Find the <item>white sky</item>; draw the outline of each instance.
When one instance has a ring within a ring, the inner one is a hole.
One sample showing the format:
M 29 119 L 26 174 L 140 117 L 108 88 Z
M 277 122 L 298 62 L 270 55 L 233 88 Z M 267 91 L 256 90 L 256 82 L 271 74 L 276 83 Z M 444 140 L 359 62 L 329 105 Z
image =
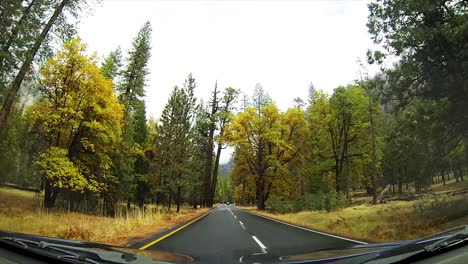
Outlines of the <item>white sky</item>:
M 315 87 L 331 93 L 336 86 L 349 84 L 357 79 L 359 67 L 356 61 L 360 57 L 364 62 L 367 49 L 374 47 L 366 26 L 368 12 L 367 7 L 368 0 L 335 0 L 269 1 L 265 0 L 249 1 L 196 1 L 104 0 L 102 6 L 96 6 L 93 14 L 84 17 L 79 27 L 80 36 L 88 46 L 89 51 L 96 52 L 101 57 L 120 45 L 125 53 L 144 22 L 150 21 L 153 29 L 152 36 L 152 56 L 149 63 L 150 75 L 147 82 L 146 93 L 147 111 L 148 117 L 159 118 L 174 85 L 182 85 L 188 74 L 192 73 L 197 82 L 196 96 L 206 101 L 217 79 L 219 88 L 231 86 L 251 95 L 256 83 L 260 83 L 281 109 L 285 110 L 292 105 L 293 98 L 300 96 L 306 101 L 309 82 L 313 82 Z M 230 155 L 223 155 L 222 163 L 226 162 Z

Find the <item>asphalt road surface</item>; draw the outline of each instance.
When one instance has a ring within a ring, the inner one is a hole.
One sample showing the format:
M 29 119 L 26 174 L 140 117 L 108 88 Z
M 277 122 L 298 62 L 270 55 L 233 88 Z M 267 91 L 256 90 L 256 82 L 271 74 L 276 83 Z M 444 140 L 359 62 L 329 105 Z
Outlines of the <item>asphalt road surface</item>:
M 365 243 L 353 240 L 316 232 L 282 223 L 255 215 L 235 207 L 223 204 L 214 209 L 207 215 L 191 224 L 168 236 L 147 248 L 155 250 L 177 253 L 191 256 L 198 263 L 257 263 L 280 262 L 281 256 L 308 253 L 319 250 L 343 247 Z

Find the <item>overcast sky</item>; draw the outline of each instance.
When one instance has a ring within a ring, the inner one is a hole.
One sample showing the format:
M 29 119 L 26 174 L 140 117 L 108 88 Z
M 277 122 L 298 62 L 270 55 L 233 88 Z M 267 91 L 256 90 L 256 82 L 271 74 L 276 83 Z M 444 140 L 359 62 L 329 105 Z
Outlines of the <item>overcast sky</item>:
M 202 1 L 104 0 L 102 5 L 96 6 L 93 13 L 83 18 L 78 31 L 90 51 L 96 52 L 100 58 L 119 45 L 126 52 L 143 23 L 149 20 L 152 26 L 152 56 L 149 64 L 150 74 L 147 79 L 146 96 L 148 117 L 159 118 L 174 85 L 182 85 L 188 74 L 192 73 L 197 83 L 196 98 L 208 98 L 216 80 L 220 89 L 230 86 L 240 89 L 250 96 L 256 83 L 260 83 L 281 109 L 285 110 L 292 105 L 294 97 L 302 97 L 306 102 L 309 83 L 313 82 L 315 87 L 331 93 L 336 86 L 349 84 L 357 78 L 359 67 L 356 61 L 359 57 L 364 61 L 367 49 L 373 47 L 366 25 L 368 12 L 367 7 L 368 0 L 334 0 L 269 1 L 265 0 L 249 1 Z M 223 163 L 228 159 L 228 155 L 223 155 Z

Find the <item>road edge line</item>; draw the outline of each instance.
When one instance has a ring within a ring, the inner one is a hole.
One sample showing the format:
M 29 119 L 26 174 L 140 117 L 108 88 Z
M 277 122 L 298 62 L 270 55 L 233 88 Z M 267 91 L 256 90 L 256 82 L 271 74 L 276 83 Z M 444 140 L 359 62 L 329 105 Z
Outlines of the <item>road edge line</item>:
M 361 241 L 343 237 L 322 232 L 314 230 L 296 225 L 285 222 L 272 218 L 265 216 L 252 212 L 246 210 L 238 207 L 235 207 L 238 209 L 256 216 L 260 217 L 273 221 L 283 224 L 293 227 L 311 232 L 316 233 L 327 236 L 336 238 L 353 242 L 358 243 L 363 245 L 367 245 L 369 243 Z
M 211 210 L 195 219 L 172 231 L 144 245 L 138 248 L 138 250 L 144 250 L 152 246 L 166 238 L 185 228 L 190 225 L 206 216 L 212 212 L 213 210 L 212 208 Z

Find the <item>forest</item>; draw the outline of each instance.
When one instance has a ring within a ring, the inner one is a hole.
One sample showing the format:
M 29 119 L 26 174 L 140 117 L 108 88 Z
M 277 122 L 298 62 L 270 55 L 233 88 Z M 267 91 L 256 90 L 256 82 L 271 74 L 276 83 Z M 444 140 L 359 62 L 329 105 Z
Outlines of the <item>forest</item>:
M 296 98 L 286 110 L 281 110 L 260 83 L 253 87 L 218 87 L 215 79 L 209 100 L 197 97 L 197 78 L 188 72 L 185 80 L 174 80 L 174 87 L 159 118 L 149 118 L 145 97 L 151 52 L 152 24 L 146 22 L 133 39 L 128 52 L 117 47 L 103 58 L 97 57 L 79 37 L 76 24 L 81 14 L 97 5 L 94 1 L 5 0 L 0 5 L 0 182 L 43 192 L 43 207 L 114 216 L 119 203 L 128 209 L 154 204 L 166 210 L 179 210 L 183 204 L 196 208 L 227 202 L 286 212 L 309 210 L 333 210 L 347 206 L 352 200 L 356 191 L 364 190 L 374 204 L 379 203 L 384 192 L 401 193 L 411 187 L 418 193 L 433 184 L 450 180 L 463 181 L 468 169 L 468 2 L 461 0 L 439 1 L 398 0 L 374 1 L 369 4 L 368 30 L 378 49 L 368 49 L 366 58 L 360 62 L 356 80 L 335 88 L 331 95 L 310 83 L 307 98 Z M 226 147 L 234 151 L 228 164 L 219 164 Z M 379 65 L 378 74 L 369 74 L 369 65 Z

